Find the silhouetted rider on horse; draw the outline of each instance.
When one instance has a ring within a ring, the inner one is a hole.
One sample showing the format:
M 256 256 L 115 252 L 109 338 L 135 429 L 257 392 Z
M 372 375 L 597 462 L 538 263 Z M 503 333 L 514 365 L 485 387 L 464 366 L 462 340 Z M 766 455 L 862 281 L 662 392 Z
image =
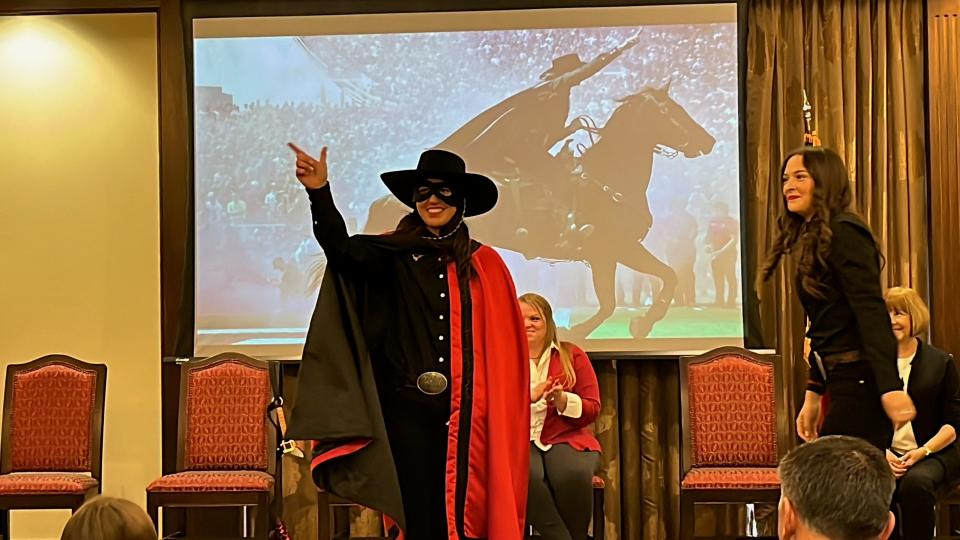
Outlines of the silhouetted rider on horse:
M 566 123 L 569 114 L 571 89 L 597 73 L 639 42 L 639 32 L 614 49 L 584 64 L 577 53 L 567 54 L 554 59 L 551 67 L 542 73 L 537 84 L 510 97 L 484 111 L 436 146 L 451 150 L 463 156 L 473 169 L 501 178 L 523 177 L 539 183 L 551 184 L 568 177 L 570 172 L 548 152 L 556 143 L 565 139 L 582 127 L 579 121 Z

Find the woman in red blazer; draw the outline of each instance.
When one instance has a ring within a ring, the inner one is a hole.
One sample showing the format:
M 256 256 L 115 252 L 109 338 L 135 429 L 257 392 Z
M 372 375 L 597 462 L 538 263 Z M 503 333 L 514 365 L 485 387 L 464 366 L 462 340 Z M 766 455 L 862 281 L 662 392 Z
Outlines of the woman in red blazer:
M 559 342 L 550 304 L 540 295 L 529 293 L 519 297 L 530 353 L 531 393 L 530 476 L 528 492 L 527 519 L 544 540 L 582 540 L 586 538 L 591 516 L 592 475 L 599 465 L 600 446 L 593 433 L 593 424 L 600 410 L 599 390 L 596 376 L 588 357 L 581 349 L 571 343 Z

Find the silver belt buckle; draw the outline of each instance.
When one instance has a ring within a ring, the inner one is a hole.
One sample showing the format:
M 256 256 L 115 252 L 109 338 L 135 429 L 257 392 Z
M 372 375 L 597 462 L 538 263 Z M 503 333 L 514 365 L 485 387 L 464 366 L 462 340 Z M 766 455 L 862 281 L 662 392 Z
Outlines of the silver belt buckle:
M 418 376 L 416 383 L 418 389 L 426 395 L 437 395 L 446 390 L 448 383 L 447 377 L 441 373 L 433 371 L 427 371 Z

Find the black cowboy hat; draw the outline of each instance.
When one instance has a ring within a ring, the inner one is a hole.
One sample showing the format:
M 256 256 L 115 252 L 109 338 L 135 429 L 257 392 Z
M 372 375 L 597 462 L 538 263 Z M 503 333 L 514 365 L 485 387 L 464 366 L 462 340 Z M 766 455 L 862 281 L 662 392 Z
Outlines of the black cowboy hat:
M 381 174 L 381 179 L 388 188 L 399 200 L 412 209 L 416 208 L 414 201 L 414 190 L 426 179 L 446 180 L 465 197 L 465 207 L 464 217 L 480 215 L 492 209 L 496 204 L 498 197 L 497 187 L 493 180 L 484 175 L 466 172 L 465 162 L 457 155 L 449 151 L 438 149 L 431 149 L 422 153 L 416 169 L 385 172 Z
M 554 59 L 550 68 L 540 74 L 539 79 L 545 79 L 550 78 L 570 72 L 585 65 L 577 53 L 572 53 L 563 55 Z

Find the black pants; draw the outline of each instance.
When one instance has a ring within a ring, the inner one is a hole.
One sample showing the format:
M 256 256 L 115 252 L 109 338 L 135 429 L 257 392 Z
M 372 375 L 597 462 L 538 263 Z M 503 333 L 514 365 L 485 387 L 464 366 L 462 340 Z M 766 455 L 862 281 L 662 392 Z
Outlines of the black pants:
M 867 362 L 862 361 L 840 364 L 828 369 L 827 379 L 827 388 L 830 400 L 820 435 L 846 435 L 862 438 L 882 450 L 888 448 L 892 440 L 893 426 L 882 407 L 878 390 L 872 372 Z M 810 369 L 817 369 L 815 364 Z
M 423 395 L 417 389 L 404 388 L 384 400 L 382 408 L 392 453 L 396 464 L 406 523 L 405 538 L 412 540 L 446 540 L 448 536 L 447 529 L 445 495 L 445 476 L 450 398 L 448 393 L 430 397 Z
M 567 444 L 555 444 L 546 453 L 531 442 L 530 449 L 530 476 L 528 490 L 527 519 L 544 540 L 582 540 L 586 538 L 592 512 L 592 477 L 599 464 L 599 453 L 577 451 Z
M 947 481 L 955 478 L 960 464 L 960 457 L 954 445 L 945 450 L 921 460 L 908 470 L 906 474 L 897 481 L 897 488 L 894 495 L 892 508 L 897 516 L 897 523 L 892 538 L 902 538 L 911 540 L 928 539 L 933 538 L 936 519 L 935 507 L 938 489 Z

